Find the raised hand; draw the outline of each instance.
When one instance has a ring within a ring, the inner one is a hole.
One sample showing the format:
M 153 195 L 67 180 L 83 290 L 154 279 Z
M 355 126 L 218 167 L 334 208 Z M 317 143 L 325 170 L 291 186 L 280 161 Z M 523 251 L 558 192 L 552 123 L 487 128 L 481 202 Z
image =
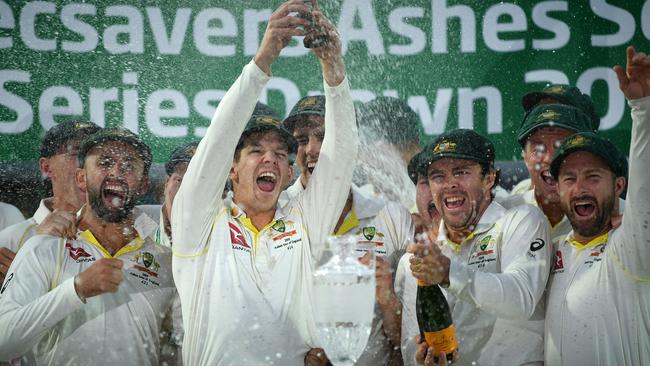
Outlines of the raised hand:
M 323 46 L 311 49 L 320 60 L 326 82 L 331 86 L 336 86 L 340 84 L 345 77 L 346 72 L 341 49 L 341 43 L 339 34 L 336 28 L 322 12 L 316 7 L 312 14 L 316 26 L 313 28 L 320 34 L 326 34 L 328 40 Z M 317 35 L 315 34 L 307 34 L 306 38 Z
M 48 235 L 72 239 L 76 239 L 76 222 L 77 218 L 75 214 L 59 209 L 55 209 L 54 211 L 47 215 L 45 219 L 36 227 L 36 233 L 39 235 Z
M 76 276 L 74 282 L 76 292 L 83 298 L 88 298 L 105 293 L 114 293 L 118 291 L 119 286 L 123 279 L 123 274 L 121 270 L 123 264 L 122 260 L 111 258 L 101 258 L 87 269 Z
M 291 0 L 282 4 L 271 16 L 268 22 L 262 41 L 254 59 L 259 68 L 269 75 L 271 74 L 271 65 L 278 56 L 284 47 L 288 45 L 293 36 L 301 36 L 305 34 L 304 29 L 309 25 L 309 21 L 301 17 L 295 16 L 295 13 L 307 14 L 309 10 L 304 4 L 303 0 Z
M 449 275 L 450 259 L 443 254 L 437 244 L 431 242 L 415 243 L 407 245 L 407 252 L 415 254 L 410 260 L 410 268 L 414 277 L 419 280 L 432 284 L 448 284 L 449 280 Z
M 628 100 L 632 100 L 650 96 L 650 57 L 642 52 L 637 53 L 633 47 L 629 46 L 626 51 L 627 55 L 627 64 L 625 69 L 618 65 L 613 68 L 616 73 L 619 81 L 619 87 Z

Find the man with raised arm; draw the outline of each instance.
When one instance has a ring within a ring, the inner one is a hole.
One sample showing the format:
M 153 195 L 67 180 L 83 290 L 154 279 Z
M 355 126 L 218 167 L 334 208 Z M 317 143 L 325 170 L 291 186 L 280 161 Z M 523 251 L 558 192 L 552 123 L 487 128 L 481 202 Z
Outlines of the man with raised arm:
M 304 18 L 309 11 L 301 0 L 292 0 L 282 4 L 271 16 L 258 52 L 220 102 L 207 132 L 190 163 L 172 208 L 173 258 L 174 278 L 181 297 L 185 335 L 183 346 L 183 363 L 191 365 L 266 365 L 272 362 L 278 365 L 303 365 L 308 351 L 316 346 L 310 300 L 312 271 L 327 237 L 332 231 L 348 197 L 358 143 L 354 111 L 336 30 L 317 9 L 311 13 L 319 27 L 327 33 L 329 40 L 324 46 L 314 49 L 323 70 L 325 94 L 327 98 L 326 130 L 319 164 L 306 190 L 280 209 L 277 205 L 278 198 L 291 179 L 292 169 L 289 165 L 289 154 L 295 150 L 294 138 L 273 119 L 254 119 L 247 125 L 260 93 L 270 78 L 272 63 L 294 35 L 303 35 L 308 24 Z M 224 200 L 221 193 L 228 177 L 232 181 L 233 195 Z
M 632 110 L 632 127 L 629 160 L 629 169 L 624 155 L 611 143 L 593 133 L 579 133 L 565 139 L 556 152 L 551 164 L 551 172 L 558 182 L 561 204 L 574 230 L 555 248 L 555 260 L 549 282 L 546 310 L 545 365 L 645 365 L 650 359 L 650 267 L 647 262 L 650 255 L 649 237 L 650 205 L 650 175 L 648 170 L 650 160 L 650 57 L 629 47 L 627 51 L 627 68 L 615 67 L 621 88 Z M 611 218 L 619 211 L 618 198 L 624 190 L 628 171 L 627 194 L 621 226 L 613 229 Z
M 86 203 L 77 220 L 77 239 L 42 235 L 32 236 L 17 254 L 10 267 L 0 293 L 0 360 L 5 361 L 21 356 L 27 364 L 46 365 L 94 365 L 103 364 L 126 365 L 134 364 L 159 365 L 159 335 L 163 316 L 170 306 L 175 292 L 171 269 L 171 253 L 169 249 L 156 245 L 150 237 L 141 233 L 135 225 L 136 216 L 133 210 L 136 200 L 149 189 L 148 173 L 151 162 L 151 150 L 133 133 L 124 129 L 105 129 L 90 136 L 81 143 L 78 155 L 80 167 L 75 178 L 80 190 L 86 193 Z

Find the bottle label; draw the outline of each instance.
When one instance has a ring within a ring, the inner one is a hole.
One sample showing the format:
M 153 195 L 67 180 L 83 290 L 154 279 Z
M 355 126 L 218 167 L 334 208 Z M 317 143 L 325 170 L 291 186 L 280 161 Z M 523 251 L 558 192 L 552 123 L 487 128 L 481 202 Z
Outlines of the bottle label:
M 429 347 L 433 347 L 436 353 L 443 352 L 450 354 L 454 351 L 458 349 L 458 342 L 455 331 L 454 325 L 453 324 L 448 327 L 439 331 L 433 332 L 425 332 L 424 334 L 426 342 Z

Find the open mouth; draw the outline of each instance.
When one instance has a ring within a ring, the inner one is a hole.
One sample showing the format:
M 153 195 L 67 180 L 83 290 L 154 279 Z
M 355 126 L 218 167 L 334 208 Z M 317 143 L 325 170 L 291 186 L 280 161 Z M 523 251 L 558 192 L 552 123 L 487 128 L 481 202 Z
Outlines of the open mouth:
M 127 200 L 128 194 L 128 187 L 126 183 L 120 182 L 109 182 L 104 184 L 102 191 L 102 198 L 106 207 L 120 208 L 123 207 Z
M 465 202 L 465 198 L 458 196 L 451 196 L 453 197 L 448 197 L 444 198 L 443 202 L 446 208 L 452 210 L 457 209 L 463 206 Z
M 315 168 L 316 164 L 316 162 L 308 162 L 307 165 L 307 171 L 312 175 Z
M 548 169 L 544 169 L 546 170 L 541 171 L 540 176 L 543 182 L 544 181 L 547 185 L 552 186 L 556 186 L 557 184 L 557 182 L 553 177 Z
M 257 178 L 256 182 L 259 189 L 264 192 L 269 192 L 273 191 L 277 183 L 277 175 L 272 172 L 262 172 Z
M 581 217 L 588 217 L 594 214 L 596 209 L 596 205 L 593 199 L 580 199 L 573 202 L 573 208 L 576 214 Z

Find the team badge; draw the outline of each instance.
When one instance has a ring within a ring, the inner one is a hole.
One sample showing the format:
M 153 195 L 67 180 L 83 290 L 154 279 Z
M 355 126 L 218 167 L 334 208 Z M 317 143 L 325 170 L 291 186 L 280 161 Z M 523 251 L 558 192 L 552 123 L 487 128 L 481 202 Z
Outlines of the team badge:
M 566 143 L 568 147 L 569 146 L 580 146 L 585 145 L 588 141 L 585 137 L 581 135 L 577 135 L 568 139 Z
M 286 228 L 285 224 L 283 220 L 277 220 L 273 226 L 272 225 L 272 229 L 281 233 L 284 233 L 286 229 Z
M 455 151 L 457 146 L 457 144 L 453 142 L 445 140 L 439 143 L 434 147 L 433 154 L 436 154 L 444 152 Z
M 554 121 L 558 120 L 561 116 L 561 114 L 556 111 L 552 110 L 546 110 L 539 115 L 537 119 L 538 121 L 543 120 L 549 120 Z
M 481 240 L 480 244 L 480 248 L 481 250 L 485 250 L 487 247 L 490 241 L 491 237 L 491 235 L 489 235 L 487 236 Z
M 363 234 L 366 239 L 370 241 L 371 240 L 374 238 L 376 232 L 376 228 L 374 227 L 364 227 L 362 231 Z
M 152 274 L 148 269 L 156 271 L 160 268 L 160 264 L 156 261 L 154 255 L 149 252 L 140 252 L 135 255 L 131 260 L 137 264 L 141 264 L 145 267 L 135 265 L 135 267 L 142 271 Z
M 557 94 L 561 95 L 565 94 L 566 90 L 565 87 L 559 85 L 556 85 L 545 88 L 543 91 L 547 93 L 553 94 Z
M 318 102 L 318 99 L 314 97 L 310 97 L 305 99 L 301 102 L 300 107 L 303 108 L 315 106 Z

